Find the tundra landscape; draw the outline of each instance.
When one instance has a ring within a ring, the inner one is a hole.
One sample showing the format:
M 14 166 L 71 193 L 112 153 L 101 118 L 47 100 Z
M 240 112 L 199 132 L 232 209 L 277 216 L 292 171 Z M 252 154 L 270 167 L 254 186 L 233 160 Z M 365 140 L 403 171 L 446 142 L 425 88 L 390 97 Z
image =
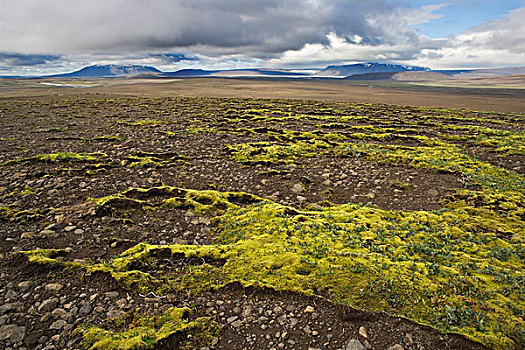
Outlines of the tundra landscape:
M 0 0 L 0 350 L 525 350 L 525 0 L 110 0 Z
M 339 85 L 310 85 L 309 101 L 301 98 L 308 83 L 279 83 L 287 99 L 244 97 L 249 86 L 253 95 L 271 92 L 274 83 L 265 81 L 199 79 L 152 85 L 139 79 L 118 81 L 89 88 L 35 86 L 23 80 L 5 84 L 0 98 L 1 148 L 0 219 L 1 245 L 0 316 L 4 348 L 55 349 L 521 349 L 524 345 L 524 314 L 525 116 L 508 110 L 521 109 L 519 93 L 513 106 L 501 102 L 500 96 L 429 91 L 428 104 L 469 103 L 469 109 L 427 107 L 379 103 L 391 93 L 423 106 L 426 99 L 394 88 L 355 87 L 329 101 L 324 88 L 342 89 Z M 211 84 L 222 84 L 229 97 L 218 97 L 208 92 Z M 476 112 L 480 100 L 506 112 Z M 373 103 L 350 101 L 366 88 Z

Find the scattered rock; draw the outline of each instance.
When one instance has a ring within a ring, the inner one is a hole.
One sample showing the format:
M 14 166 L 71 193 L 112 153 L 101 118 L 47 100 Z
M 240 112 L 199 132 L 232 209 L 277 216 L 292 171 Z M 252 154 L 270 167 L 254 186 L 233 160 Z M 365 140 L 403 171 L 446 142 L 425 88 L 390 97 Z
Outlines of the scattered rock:
M 312 313 L 316 310 L 311 306 L 309 305 L 305 308 L 304 312 L 307 313 Z
M 291 189 L 291 191 L 297 194 L 302 193 L 303 191 L 303 187 L 300 183 L 296 183 Z
M 388 347 L 388 349 L 386 350 L 404 350 L 404 347 L 399 344 L 395 344 L 395 345 Z
M 63 328 L 67 325 L 67 322 L 64 320 L 57 320 L 51 324 L 49 328 L 53 330 L 59 330 Z
M 9 325 L 5 325 L 1 327 L 0 328 L 0 340 L 9 340 L 13 343 L 17 343 L 23 341 L 24 338 L 26 333 L 26 327 L 22 326 L 19 327 L 18 325 L 11 324 Z
M 55 309 L 58 304 L 58 299 L 54 297 L 46 300 L 38 307 L 38 311 L 42 313 Z
M 53 284 L 48 284 L 45 286 L 45 290 L 48 292 L 55 293 L 55 294 L 59 292 L 63 287 L 63 285 L 58 283 L 51 283 Z
M 23 233 L 22 234 L 20 237 L 22 239 L 26 239 L 33 238 L 37 236 L 36 232 L 32 231 L 27 231 Z
M 366 348 L 359 340 L 355 339 L 352 339 L 348 341 L 346 345 L 346 350 L 367 350 Z
M 368 338 L 367 331 L 365 327 L 363 326 L 362 325 L 359 329 L 359 334 L 365 338 Z

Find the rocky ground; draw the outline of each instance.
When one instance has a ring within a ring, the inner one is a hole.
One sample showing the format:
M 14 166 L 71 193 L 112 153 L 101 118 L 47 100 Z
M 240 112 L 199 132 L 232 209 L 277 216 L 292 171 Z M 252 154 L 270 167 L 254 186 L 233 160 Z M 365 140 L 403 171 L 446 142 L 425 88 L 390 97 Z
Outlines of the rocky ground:
M 402 164 L 380 163 L 359 156 L 343 157 L 336 154 L 280 155 L 280 159 L 258 159 L 258 152 L 249 153 L 254 159 L 246 161 L 235 146 L 263 142 L 282 144 L 307 140 L 314 131 L 322 142 L 338 143 L 329 133 L 349 136 L 354 143 L 362 142 L 355 134 L 373 144 L 412 146 L 423 142 L 408 136 L 417 135 L 457 142 L 469 154 L 520 174 L 525 172 L 525 159 L 522 153 L 501 157 L 496 148 L 508 146 L 477 142 L 475 138 L 455 138 L 462 126 L 475 126 L 476 137 L 489 129 L 504 132 L 523 132 L 523 118 L 511 115 L 482 115 L 466 111 L 457 119 L 438 119 L 444 112 L 406 107 L 258 100 L 209 99 L 73 97 L 69 96 L 2 100 L 0 104 L 1 141 L 0 214 L 1 257 L 0 292 L 0 349 L 77 349 L 86 347 L 80 330 L 96 325 L 115 330 L 122 330 L 136 312 L 157 316 L 172 307 L 189 307 L 192 319 L 209 316 L 221 329 L 208 344 L 200 344 L 200 348 L 221 349 L 482 349 L 486 347 L 459 335 L 447 334 L 402 318 L 371 310 L 365 311 L 330 302 L 322 292 L 312 296 L 265 286 L 242 286 L 237 280 L 204 291 L 184 290 L 158 295 L 154 292 L 142 293 L 120 283 L 109 275 L 55 264 L 34 264 L 17 252 L 44 249 L 60 249 L 59 261 L 83 264 L 111 264 L 114 258 L 139 243 L 197 245 L 216 244 L 218 224 L 211 215 L 196 215 L 192 209 L 150 210 L 120 204 L 101 211 L 91 199 L 113 195 L 131 188 L 149 188 L 164 185 L 187 189 L 245 192 L 297 209 L 344 203 L 361 203 L 387 210 L 439 210 L 446 197 L 459 189 L 476 189 L 459 173 L 424 170 Z M 225 261 L 169 256 L 162 266 L 149 266 L 149 270 L 165 271 L 166 266 L 181 272 L 207 263 L 221 268 Z M 437 121 L 456 128 L 436 127 Z M 178 348 L 176 343 L 163 348 Z M 380 137 L 375 134 L 398 135 Z

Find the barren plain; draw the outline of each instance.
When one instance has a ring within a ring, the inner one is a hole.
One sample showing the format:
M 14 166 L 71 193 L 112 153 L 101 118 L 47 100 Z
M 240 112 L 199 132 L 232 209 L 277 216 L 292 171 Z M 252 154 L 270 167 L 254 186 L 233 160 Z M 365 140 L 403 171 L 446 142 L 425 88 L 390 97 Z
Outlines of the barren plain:
M 81 82 L 92 87 L 78 88 L 41 85 L 41 81 L 4 80 L 0 84 L 0 339 L 0 349 L 516 349 L 525 347 L 524 315 L 525 149 L 525 97 L 520 89 L 472 89 L 363 86 L 321 82 L 221 79 L 135 80 Z

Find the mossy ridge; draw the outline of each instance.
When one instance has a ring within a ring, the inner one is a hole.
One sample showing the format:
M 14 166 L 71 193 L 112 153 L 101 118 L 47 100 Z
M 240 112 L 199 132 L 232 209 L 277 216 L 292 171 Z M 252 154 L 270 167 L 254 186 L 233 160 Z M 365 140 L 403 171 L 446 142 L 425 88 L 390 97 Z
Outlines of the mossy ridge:
M 114 349 L 125 350 L 154 349 L 163 346 L 171 345 L 180 350 L 188 350 L 200 348 L 210 345 L 214 337 L 218 335 L 220 328 L 218 324 L 209 318 L 203 317 L 190 321 L 191 313 L 189 308 L 173 308 L 167 310 L 161 315 L 147 315 L 141 314 L 137 311 L 133 316 L 133 320 L 127 329 L 120 331 L 114 331 L 95 326 L 80 326 L 74 331 L 74 335 L 81 335 L 83 339 L 81 345 L 83 349 L 96 350 L 110 350 Z M 117 319 L 110 323 L 119 323 Z
M 515 208 L 505 205 L 493 210 L 493 202 L 481 209 L 470 206 L 481 196 L 493 196 L 493 192 L 475 193 L 466 191 L 463 195 L 477 195 L 469 199 L 459 199 L 452 208 L 432 212 L 418 211 L 390 211 L 354 204 L 336 205 L 315 210 L 297 210 L 267 201 L 244 207 L 231 203 L 218 211 L 220 239 L 214 246 L 175 245 L 159 246 L 139 244 L 106 264 L 86 265 L 89 272 L 108 271 L 127 289 L 144 292 L 153 290 L 176 291 L 183 286 L 198 291 L 203 283 L 207 289 L 235 280 L 245 285 L 255 284 L 327 297 L 333 301 L 367 309 L 382 310 L 448 331 L 458 332 L 496 349 L 506 349 L 523 345 L 523 339 L 519 338 L 519 328 L 525 326 L 522 318 L 524 313 L 525 253 L 523 246 L 525 227 Z M 204 263 L 185 270 L 183 274 L 163 274 L 157 278 L 135 269 L 153 260 L 166 258 L 166 250 L 171 254 L 226 260 L 221 268 Z M 127 196 L 147 198 L 159 191 L 180 193 L 180 189 L 169 188 L 131 189 Z M 216 196 L 218 203 L 228 199 L 228 195 L 211 191 L 195 192 L 200 196 Z M 508 239 L 498 238 L 498 229 L 503 229 L 514 235 Z M 518 194 L 508 202 L 517 203 L 522 197 Z M 496 200 L 505 198 L 503 193 Z M 211 282 L 207 276 L 217 280 Z
M 170 124 L 170 122 L 165 120 L 153 119 L 144 119 L 142 120 L 133 121 L 125 120 L 119 120 L 115 123 L 122 125 L 133 126 L 156 126 L 161 125 Z
M 40 162 L 52 162 L 50 163 L 59 162 L 97 162 L 103 159 L 108 157 L 108 155 L 104 153 L 85 153 L 63 152 L 47 154 L 40 154 L 33 156 L 20 159 L 12 160 L 3 163 L 2 166 L 17 164 L 17 163 Z
M 141 208 L 160 209 L 189 208 L 198 214 L 204 213 L 215 214 L 215 215 L 223 213 L 226 209 L 238 207 L 235 203 L 247 205 L 265 201 L 263 198 L 244 192 L 221 192 L 213 190 L 198 190 L 181 188 L 162 185 L 157 187 L 145 188 L 131 188 L 120 193 L 100 198 L 89 198 L 88 200 L 93 201 L 96 205 L 96 210 L 101 211 L 109 209 L 115 202 L 125 202 L 132 206 Z
M 328 152 L 333 147 L 328 143 L 321 140 L 315 140 L 311 141 L 300 141 L 289 143 L 285 145 L 281 145 L 268 142 L 260 142 L 247 144 L 227 145 L 228 151 L 236 161 L 244 163 L 276 163 L 281 162 L 288 163 L 292 163 L 301 158 L 306 158 L 318 156 L 319 154 Z
M 464 176 L 467 182 L 480 185 L 493 190 L 502 191 L 525 191 L 525 177 L 513 171 L 492 165 L 492 164 L 474 159 L 457 146 L 444 143 L 440 143 L 440 145 L 432 147 L 409 147 L 393 145 L 353 144 L 342 144 L 338 147 L 338 151 L 342 151 L 346 155 L 356 156 L 364 155 L 370 160 L 385 164 L 407 164 L 417 169 L 430 169 L 443 172 L 452 173 L 458 173 Z
M 10 206 L 0 206 L 0 219 L 12 221 L 24 221 L 37 220 L 43 218 L 51 210 L 43 210 L 38 208 L 34 209 L 18 210 L 14 209 Z
M 268 142 L 245 143 L 227 146 L 229 152 L 236 161 L 244 163 L 293 163 L 302 158 L 316 157 L 320 154 L 330 153 L 347 156 L 365 156 L 370 160 L 383 164 L 407 164 L 417 169 L 429 169 L 449 173 L 461 173 L 469 183 L 478 184 L 496 190 L 525 191 L 525 177 L 517 173 L 473 158 L 458 146 L 424 136 L 410 136 L 411 139 L 417 140 L 425 146 L 417 147 L 412 147 L 397 145 L 383 145 L 368 143 L 341 143 L 335 144 L 321 140 L 289 142 L 281 145 Z M 362 134 L 362 136 L 368 138 L 371 134 Z

